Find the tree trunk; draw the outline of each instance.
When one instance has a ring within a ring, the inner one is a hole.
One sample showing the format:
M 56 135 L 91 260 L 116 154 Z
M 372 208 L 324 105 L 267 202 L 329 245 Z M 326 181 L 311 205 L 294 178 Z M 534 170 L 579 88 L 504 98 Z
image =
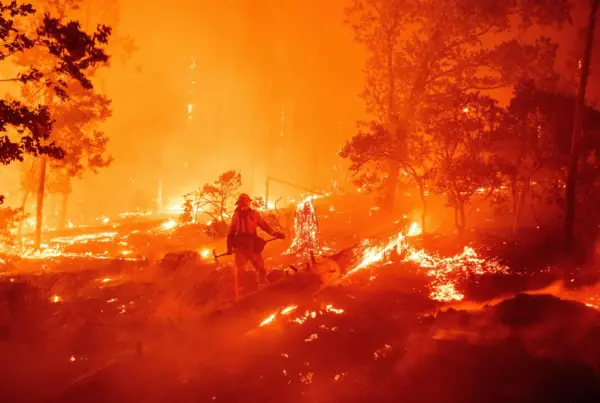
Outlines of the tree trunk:
M 464 207 L 464 203 L 459 203 L 457 202 L 454 207 L 455 226 L 458 232 L 460 233 L 464 232 L 465 226 L 465 221 L 466 217 Z
M 45 179 L 47 160 L 47 156 L 42 156 L 40 159 L 40 171 L 39 182 L 37 192 L 36 215 L 36 228 L 35 232 L 34 249 L 39 250 L 41 243 L 42 228 L 43 212 L 43 206 L 45 191 Z
M 66 217 L 67 217 L 68 202 L 70 194 L 70 192 L 66 192 L 62 194 L 61 209 L 60 208 L 59 222 L 59 228 L 63 230 L 66 226 L 67 221 Z
M 400 169 L 396 163 L 390 163 L 389 172 L 385 182 L 385 192 L 383 206 L 383 211 L 386 213 L 390 213 L 393 211 L 396 201 L 397 187 Z
M 422 232 L 425 233 L 426 231 L 427 204 L 426 201 L 425 191 L 423 183 L 419 182 L 419 191 L 420 197 L 422 204 L 421 225 Z
M 580 79 L 580 84 L 576 107 L 573 129 L 571 137 L 570 156 L 566 186 L 565 225 L 564 242 L 567 250 L 571 250 L 573 246 L 576 196 L 577 173 L 579 158 L 579 139 L 581 135 L 583 124 L 585 108 L 585 102 L 588 78 L 589 74 L 594 35 L 596 15 L 599 4 L 599 0 L 592 0 L 591 5 L 586 43 Z
M 24 193 L 21 206 L 22 213 L 19 221 L 18 232 L 19 245 L 22 247 L 23 243 L 22 234 L 22 230 L 25 217 L 25 213 L 27 200 L 29 195 L 29 190 L 27 187 Z

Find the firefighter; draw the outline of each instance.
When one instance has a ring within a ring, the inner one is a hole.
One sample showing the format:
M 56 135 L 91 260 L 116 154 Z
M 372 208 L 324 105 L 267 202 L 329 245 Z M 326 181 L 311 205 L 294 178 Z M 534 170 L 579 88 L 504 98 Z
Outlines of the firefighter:
M 227 239 L 227 252 L 230 254 L 235 254 L 235 266 L 236 264 L 235 286 L 236 298 L 238 295 L 238 286 L 248 263 L 251 263 L 258 275 L 258 283 L 262 285 L 268 284 L 262 253 L 265 243 L 263 239 L 257 236 L 257 227 L 259 227 L 264 231 L 275 238 L 284 239 L 285 237 L 283 233 L 275 231 L 267 224 L 258 211 L 251 208 L 251 199 L 248 194 L 241 193 L 236 203 L 237 207 L 233 215 Z

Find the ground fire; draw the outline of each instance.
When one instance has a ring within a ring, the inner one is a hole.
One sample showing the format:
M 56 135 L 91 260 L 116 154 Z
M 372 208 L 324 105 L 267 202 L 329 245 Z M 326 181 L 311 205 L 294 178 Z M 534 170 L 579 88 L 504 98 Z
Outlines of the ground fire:
M 0 119 L 0 403 L 121 402 L 400 402 L 413 403 L 546 402 L 600 402 L 600 158 L 600 87 L 591 65 L 598 64 L 595 40 L 599 1 L 346 0 L 311 2 L 238 0 L 233 2 L 82 0 L 22 0 L 0 3 L 0 85 L 4 88 Z

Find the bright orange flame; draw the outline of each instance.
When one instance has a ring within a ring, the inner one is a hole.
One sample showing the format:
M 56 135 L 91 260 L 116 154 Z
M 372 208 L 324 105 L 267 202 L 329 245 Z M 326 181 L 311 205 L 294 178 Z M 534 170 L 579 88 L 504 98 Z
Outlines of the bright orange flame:
M 465 296 L 456 289 L 458 279 L 467 274 L 480 275 L 494 273 L 506 273 L 508 268 L 493 260 L 489 260 L 478 257 L 477 253 L 470 247 L 465 247 L 462 253 L 452 257 L 442 258 L 428 254 L 425 250 L 416 250 L 407 242 L 407 238 L 423 233 L 418 224 L 413 223 L 407 232 L 406 238 L 401 233 L 389 239 L 387 243 L 381 245 L 371 246 L 368 240 L 363 243 L 365 247 L 362 253 L 361 259 L 357 266 L 348 272 L 347 276 L 365 268 L 381 262 L 387 263 L 386 256 L 395 248 L 399 254 L 406 252 L 403 261 L 416 263 L 422 268 L 428 269 L 427 276 L 432 277 L 430 298 L 440 301 L 462 300 Z
M 417 236 L 422 234 L 422 230 L 420 226 L 415 222 L 413 222 L 410 227 L 406 235 L 408 237 Z
M 177 228 L 177 223 L 174 219 L 170 219 L 166 221 L 161 225 L 161 229 L 167 231 L 174 229 L 176 226 Z

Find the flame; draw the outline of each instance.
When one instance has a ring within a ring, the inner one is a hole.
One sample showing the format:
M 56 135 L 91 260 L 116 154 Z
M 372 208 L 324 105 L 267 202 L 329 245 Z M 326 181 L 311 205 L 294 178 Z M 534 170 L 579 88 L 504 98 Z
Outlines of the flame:
M 161 229 L 165 231 L 168 231 L 174 229 L 178 225 L 176 221 L 174 219 L 170 219 L 161 224 Z
M 211 254 L 211 252 L 210 250 L 205 248 L 206 249 L 202 249 L 202 251 L 200 253 L 201 257 L 205 259 L 209 258 Z
M 429 254 L 423 249 L 417 250 L 408 243 L 407 238 L 421 234 L 423 230 L 414 222 L 407 232 L 406 236 L 400 233 L 390 238 L 387 243 L 370 247 L 368 239 L 363 244 L 364 248 L 359 262 L 346 276 L 351 275 L 360 270 L 381 262 L 388 263 L 387 258 L 390 252 L 395 249 L 400 255 L 405 252 L 403 261 L 414 263 L 427 270 L 426 275 L 431 278 L 430 286 L 431 290 L 429 295 L 431 299 L 445 302 L 462 300 L 465 296 L 457 290 L 458 282 L 469 276 L 475 275 L 479 276 L 494 273 L 506 273 L 509 268 L 493 260 L 483 259 L 478 256 L 474 249 L 468 246 L 464 248 L 463 252 L 454 256 L 443 258 Z
M 296 254 L 303 258 L 308 258 L 311 254 L 318 255 L 321 251 L 318 235 L 318 223 L 313 200 L 322 196 L 313 195 L 307 197 L 297 204 L 296 212 L 294 220 L 294 229 L 295 233 L 294 238 L 289 248 L 284 254 Z
M 306 310 L 305 313 L 290 319 L 289 318 L 289 322 L 300 324 L 304 323 L 309 319 L 315 319 L 316 317 L 325 313 L 341 314 L 345 311 L 343 309 L 335 308 L 331 303 L 325 306 L 324 312 L 323 310 L 315 311 L 310 311 Z M 272 314 L 262 321 L 259 327 L 266 325 L 273 322 L 276 318 L 278 314 L 283 316 L 287 316 L 299 307 L 296 305 L 291 305 L 284 308 L 278 310 Z
M 411 237 L 420 235 L 422 234 L 422 230 L 420 226 L 415 222 L 413 222 L 410 227 L 406 235 L 407 237 Z

